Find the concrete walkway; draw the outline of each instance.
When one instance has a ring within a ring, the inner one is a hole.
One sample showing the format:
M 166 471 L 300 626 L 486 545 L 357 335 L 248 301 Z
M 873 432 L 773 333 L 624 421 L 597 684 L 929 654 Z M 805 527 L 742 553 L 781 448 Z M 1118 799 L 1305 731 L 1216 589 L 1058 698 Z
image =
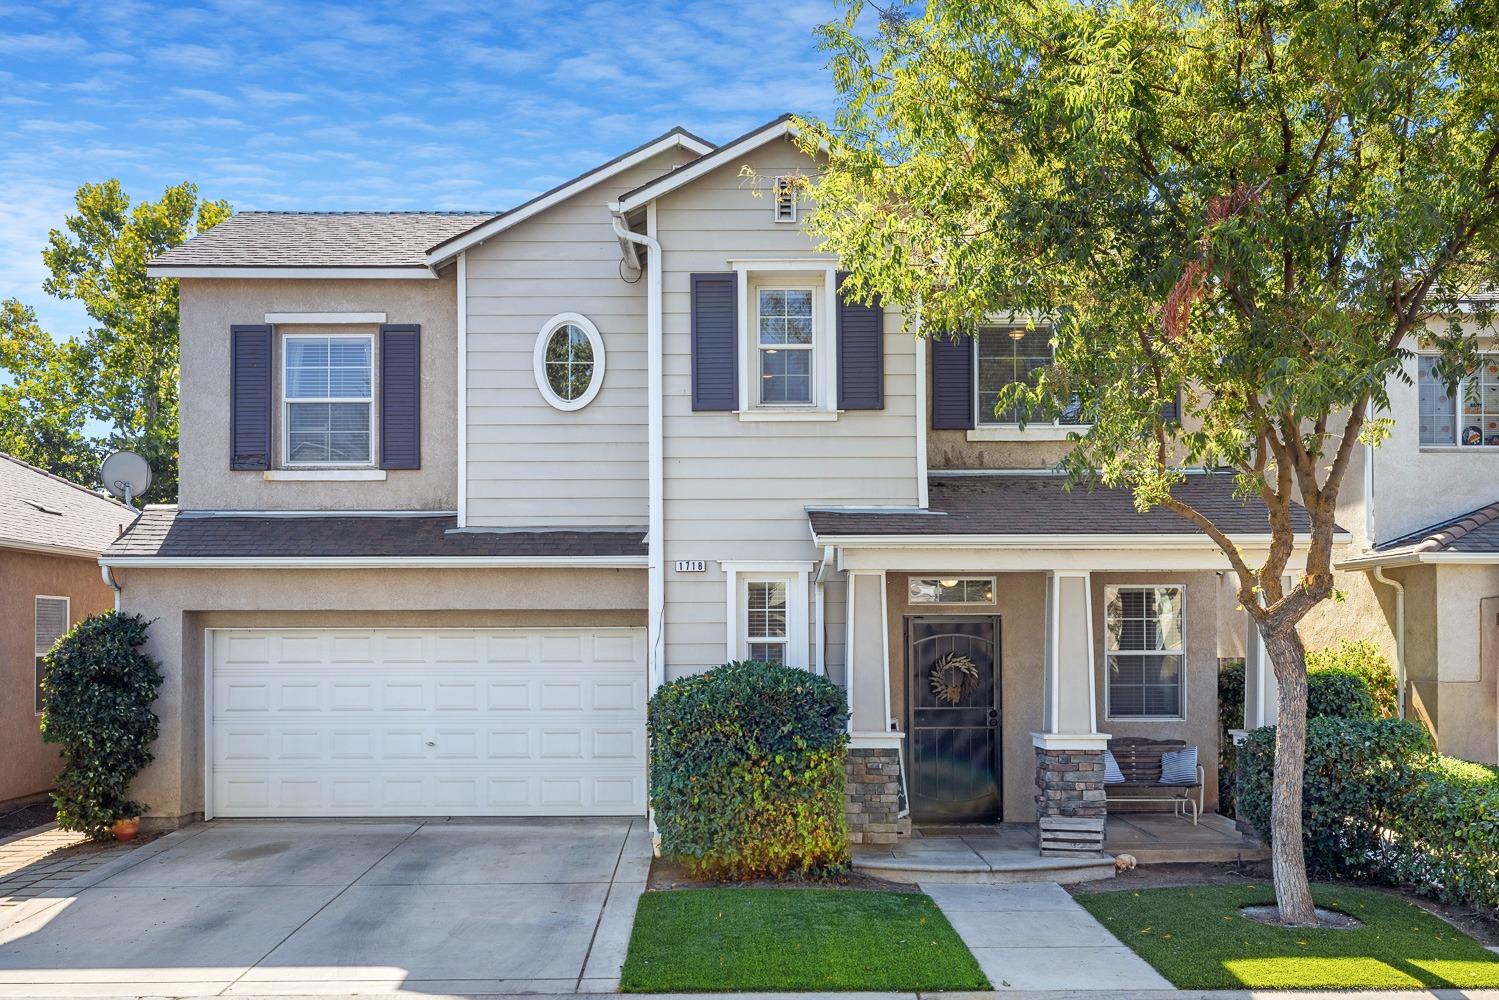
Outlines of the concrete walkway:
M 616 989 L 639 897 L 647 879 L 651 847 L 643 819 L 493 821 L 240 821 L 203 824 L 169 835 L 0 914 L 0 997 L 422 994 L 426 995 L 605 992 Z
M 0 839 L 0 914 L 73 879 L 95 869 L 136 848 L 139 842 L 92 842 L 81 834 L 60 830 L 53 823 Z
M 1124 991 L 1173 990 L 1172 985 L 1082 908 L 1059 885 L 1043 883 L 1008 885 L 938 883 L 921 883 L 921 888 L 937 903 L 971 951 L 996 991 L 1103 991 L 1114 997 Z

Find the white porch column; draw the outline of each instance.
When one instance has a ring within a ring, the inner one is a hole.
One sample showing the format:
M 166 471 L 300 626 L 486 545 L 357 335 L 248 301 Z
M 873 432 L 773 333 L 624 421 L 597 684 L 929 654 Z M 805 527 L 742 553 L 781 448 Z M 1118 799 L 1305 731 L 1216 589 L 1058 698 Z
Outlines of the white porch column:
M 1098 732 L 1094 638 L 1090 573 L 1086 571 L 1053 571 L 1047 577 L 1042 728 L 1032 734 L 1037 758 L 1036 796 L 1041 854 L 1046 855 L 1096 855 L 1102 848 L 1106 810 L 1103 780 L 1103 753 L 1110 735 Z
M 846 805 L 850 842 L 857 844 L 886 844 L 896 842 L 901 829 L 900 806 L 902 734 L 890 730 L 891 710 L 886 579 L 883 571 L 852 571 L 847 574 L 847 621 L 845 673 L 850 710 L 850 743 L 846 759 Z
M 1275 724 L 1278 717 L 1278 684 L 1255 620 L 1246 613 L 1244 727 L 1246 731 Z

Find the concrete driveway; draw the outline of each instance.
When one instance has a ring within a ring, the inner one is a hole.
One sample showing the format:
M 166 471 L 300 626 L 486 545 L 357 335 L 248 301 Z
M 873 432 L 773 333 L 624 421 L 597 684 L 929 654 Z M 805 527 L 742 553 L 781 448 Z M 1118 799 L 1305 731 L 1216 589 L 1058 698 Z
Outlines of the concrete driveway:
M 176 832 L 28 903 L 0 932 L 0 996 L 60 994 L 177 996 L 381 992 L 589 992 L 615 989 L 651 854 L 645 820 L 539 820 L 419 821 L 215 821 Z

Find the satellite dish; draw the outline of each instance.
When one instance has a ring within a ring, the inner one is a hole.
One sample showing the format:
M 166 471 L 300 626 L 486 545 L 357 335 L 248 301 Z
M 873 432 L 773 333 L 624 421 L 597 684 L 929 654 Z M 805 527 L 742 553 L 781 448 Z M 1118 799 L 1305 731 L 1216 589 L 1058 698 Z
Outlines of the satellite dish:
M 142 495 L 149 487 L 152 481 L 152 474 L 148 463 L 141 455 L 127 451 L 118 451 L 107 456 L 100 467 L 100 477 L 108 492 L 121 499 L 128 505 L 132 505 L 132 498 Z

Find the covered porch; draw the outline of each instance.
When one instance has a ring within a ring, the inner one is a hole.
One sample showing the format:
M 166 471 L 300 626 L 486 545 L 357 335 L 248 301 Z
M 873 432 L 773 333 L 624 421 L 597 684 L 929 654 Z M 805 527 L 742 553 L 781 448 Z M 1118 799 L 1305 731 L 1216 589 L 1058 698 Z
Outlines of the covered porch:
M 1209 539 L 1164 511 L 1139 514 L 1124 491 L 1067 491 L 1062 477 L 1040 474 L 933 475 L 930 510 L 893 512 L 810 511 L 816 541 L 847 577 L 846 678 L 852 712 L 848 819 L 862 865 L 895 870 L 940 859 L 958 869 L 1036 871 L 1055 859 L 1074 859 L 1078 871 L 1097 870 L 1110 854 L 1129 853 L 1144 861 L 1227 860 L 1252 855 L 1257 845 L 1215 814 L 1220 730 L 1217 703 L 1220 628 L 1247 628 L 1246 616 L 1224 614 L 1219 592 L 1227 561 Z M 1238 503 L 1227 476 L 1193 476 L 1180 490 L 1229 521 L 1242 548 L 1265 544 L 1264 510 Z M 1126 739 L 1148 741 L 1156 755 L 1154 776 L 1123 786 L 1105 779 L 1105 749 Z M 1247 725 L 1260 725 L 1275 696 L 1257 665 L 1257 642 L 1251 634 Z M 1191 777 L 1162 776 L 1163 751 Z

